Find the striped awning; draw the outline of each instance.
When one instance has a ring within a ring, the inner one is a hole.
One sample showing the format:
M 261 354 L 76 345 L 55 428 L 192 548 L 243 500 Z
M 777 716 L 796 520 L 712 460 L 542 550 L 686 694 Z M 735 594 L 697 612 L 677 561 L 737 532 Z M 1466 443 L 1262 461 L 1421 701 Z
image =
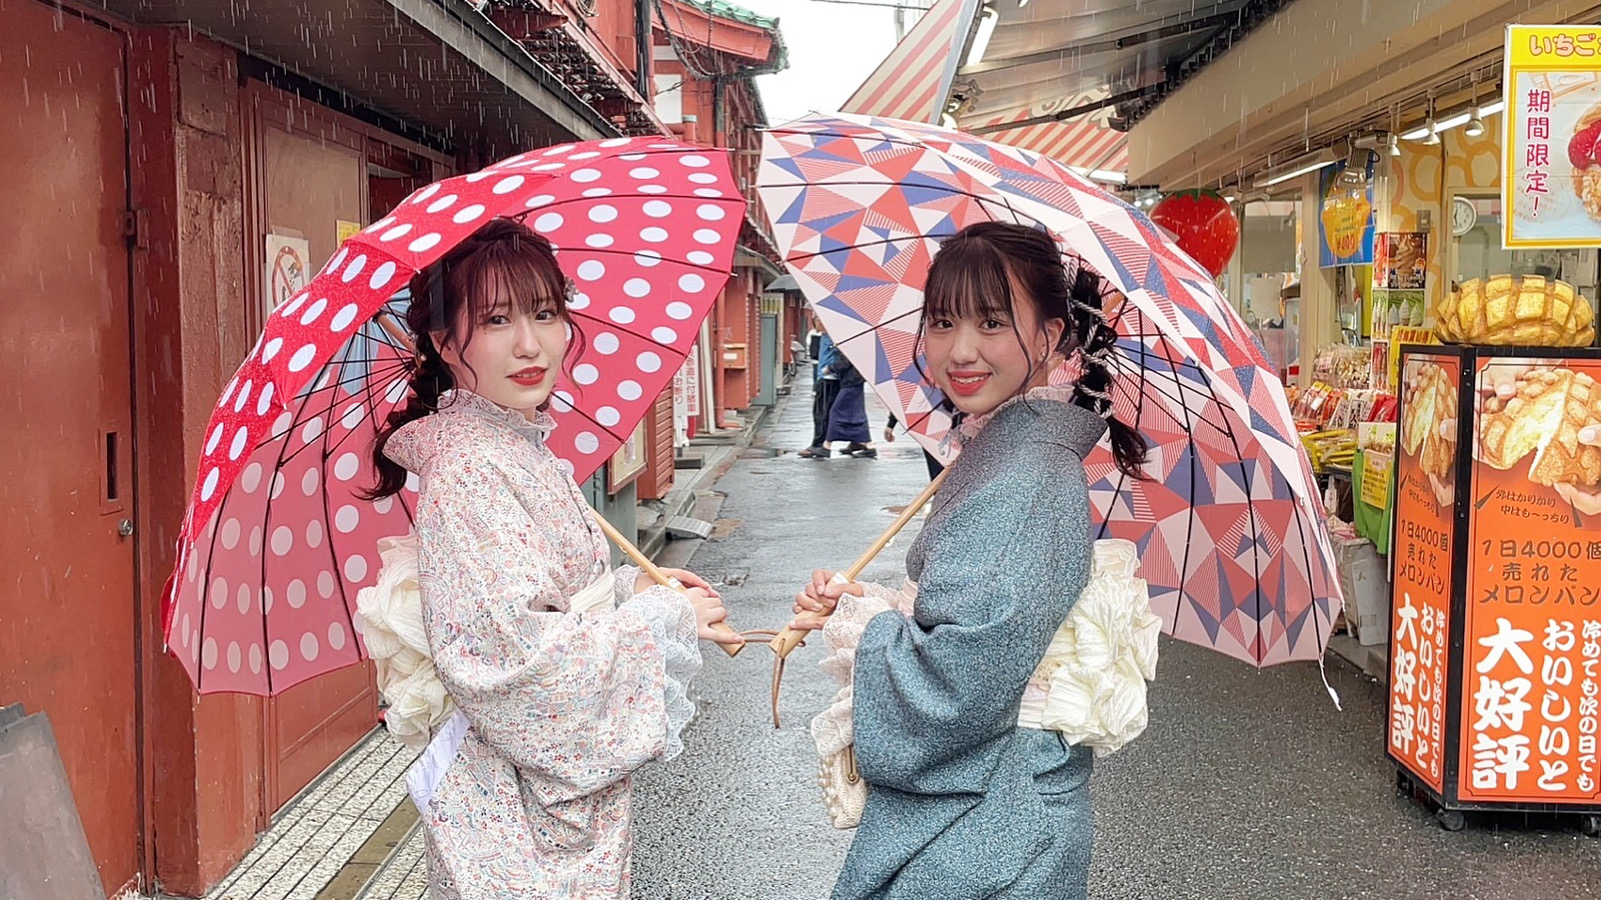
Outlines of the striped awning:
M 885 60 L 853 94 L 842 108 L 844 112 L 937 124 L 958 62 L 952 52 L 953 43 L 961 45 L 977 5 L 977 0 L 938 0 L 909 31 Z
M 995 142 L 1033 151 L 1067 165 L 1088 171 L 1125 172 L 1128 157 L 1126 134 L 1112 129 L 1108 123 L 1113 109 L 1107 108 L 1059 122 L 1038 122 L 1060 111 L 1075 109 L 1104 99 L 1111 93 L 1103 88 L 1070 96 L 1008 115 L 981 120 L 963 116 L 960 126 Z M 1020 123 L 1017 127 L 1007 128 L 1010 123 Z

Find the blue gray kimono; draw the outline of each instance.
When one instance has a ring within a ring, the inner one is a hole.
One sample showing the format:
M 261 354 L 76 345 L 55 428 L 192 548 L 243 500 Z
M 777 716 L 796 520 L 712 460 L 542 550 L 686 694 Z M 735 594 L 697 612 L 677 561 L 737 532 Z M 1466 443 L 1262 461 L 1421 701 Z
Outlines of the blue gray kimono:
M 1036 395 L 1004 405 L 965 446 L 936 498 L 933 511 L 909 552 L 908 575 L 918 586 L 913 613 L 884 612 L 871 619 L 856 649 L 853 685 L 855 753 L 870 792 L 863 818 L 832 896 L 837 899 L 974 900 L 978 898 L 1085 898 L 1093 835 L 1089 790 L 1093 751 L 1068 746 L 1057 732 L 1017 727 L 1020 703 L 1027 682 L 1091 575 L 1092 522 L 1082 461 L 1104 433 L 1104 421 L 1080 407 Z

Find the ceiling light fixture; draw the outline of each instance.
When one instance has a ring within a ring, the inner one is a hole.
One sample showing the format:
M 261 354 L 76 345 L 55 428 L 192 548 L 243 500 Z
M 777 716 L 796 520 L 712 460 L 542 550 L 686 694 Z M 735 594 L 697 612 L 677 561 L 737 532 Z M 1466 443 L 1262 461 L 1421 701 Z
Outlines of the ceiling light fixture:
M 974 38 L 966 58 L 966 66 L 975 66 L 981 62 L 998 23 L 999 15 L 993 8 L 986 6 L 983 10 Z
M 1279 166 L 1271 168 L 1253 180 L 1253 186 L 1259 188 L 1269 187 L 1302 175 L 1313 172 L 1337 162 L 1339 158 L 1331 149 L 1325 149 L 1314 153 L 1301 157 Z

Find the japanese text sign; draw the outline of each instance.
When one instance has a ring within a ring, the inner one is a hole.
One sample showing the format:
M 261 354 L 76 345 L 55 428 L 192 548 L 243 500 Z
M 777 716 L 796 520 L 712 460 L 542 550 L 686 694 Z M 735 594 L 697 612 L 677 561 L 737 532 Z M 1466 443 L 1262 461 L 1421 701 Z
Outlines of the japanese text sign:
M 1601 240 L 1601 157 L 1596 136 L 1601 135 L 1601 86 L 1594 74 L 1601 69 L 1601 26 L 1577 24 L 1549 26 L 1509 25 L 1503 83 L 1504 114 L 1502 195 L 1504 215 L 1503 244 L 1508 248 L 1592 246 Z

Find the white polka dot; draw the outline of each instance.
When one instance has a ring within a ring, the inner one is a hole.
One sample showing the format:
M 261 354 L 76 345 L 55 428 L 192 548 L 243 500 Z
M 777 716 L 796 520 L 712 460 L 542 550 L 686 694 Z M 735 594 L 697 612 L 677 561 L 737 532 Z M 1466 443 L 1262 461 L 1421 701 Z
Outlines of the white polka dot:
M 668 189 L 664 186 L 656 184 L 641 185 L 638 189 L 638 193 L 653 195 L 658 195 L 667 193 Z
M 569 176 L 571 180 L 577 183 L 584 184 L 591 183 L 601 178 L 601 173 L 597 170 L 585 168 L 573 171 Z
M 420 253 L 431 249 L 440 243 L 442 239 L 438 233 L 429 233 L 412 241 L 408 246 L 408 250 L 415 253 Z
M 458 196 L 454 194 L 448 194 L 431 203 L 425 210 L 429 213 L 438 213 L 447 209 L 451 206 L 458 200 Z
M 367 261 L 367 257 L 364 253 L 356 256 L 346 268 L 342 276 L 342 281 L 347 284 L 352 282 L 358 277 L 365 267 Z
M 383 230 L 387 228 L 395 222 L 396 217 L 392 216 L 387 216 L 373 223 L 363 230 L 364 232 L 375 233 Z
M 666 201 L 656 200 L 646 201 L 642 208 L 645 214 L 653 218 L 665 218 L 672 215 L 672 205 Z
M 693 235 L 695 241 L 699 243 L 709 245 L 718 243 L 720 239 L 719 233 L 712 229 L 697 229 Z
M 346 633 L 343 625 L 337 622 L 329 624 L 328 633 L 328 644 L 330 649 L 337 652 L 343 649 L 346 641 Z
M 564 223 L 564 217 L 558 213 L 551 212 L 540 215 L 534 222 L 534 230 L 542 234 L 560 229 Z
M 301 439 L 304 444 L 309 444 L 322 434 L 324 428 L 324 424 L 321 417 L 315 417 L 305 423 L 301 431 Z
M 263 348 L 261 359 L 263 363 L 270 362 L 280 351 L 283 345 L 283 340 L 280 338 L 273 338 L 266 343 Z
M 587 363 L 583 363 L 573 368 L 573 377 L 574 381 L 581 385 L 590 385 L 595 383 L 598 379 L 599 373 L 597 367 Z
M 586 281 L 597 281 L 605 275 L 605 266 L 600 262 L 596 260 L 586 260 L 577 267 L 577 277 Z
M 631 153 L 627 154 L 621 155 L 618 158 L 625 161 L 635 162 L 647 159 L 647 154 L 641 153 Z
M 202 663 L 205 669 L 210 670 L 215 668 L 217 660 L 217 644 L 215 639 L 208 637 L 205 641 L 202 656 Z
M 261 645 L 252 643 L 248 653 L 250 670 L 254 674 L 260 674 L 262 666 L 262 656 Z
M 288 585 L 286 591 L 286 599 L 290 607 L 294 609 L 299 609 L 303 607 L 307 598 L 307 589 L 305 583 L 298 579 L 294 579 Z
M 385 496 L 373 502 L 373 509 L 381 515 L 387 515 L 393 507 L 394 503 L 394 496 Z
M 625 306 L 616 306 L 608 314 L 610 319 L 618 324 L 631 324 L 636 318 L 636 314 L 634 310 Z
M 308 497 L 312 496 L 317 492 L 320 482 L 320 471 L 315 467 L 309 467 L 303 475 L 301 485 L 301 489 L 303 494 Z
M 478 171 L 465 176 L 464 180 L 469 183 L 476 183 L 492 176 L 494 173 L 490 171 Z
M 236 432 L 231 442 L 229 450 L 229 460 L 236 460 L 241 456 L 246 447 L 248 439 L 248 429 L 245 427 L 241 427 Z
M 360 425 L 365 415 L 365 408 L 359 403 L 348 408 L 341 419 L 341 423 L 345 429 L 352 430 Z
M 354 530 L 359 524 L 359 512 L 353 505 L 345 505 L 337 511 L 334 522 L 335 526 L 340 533 L 347 534 Z
M 230 672 L 237 674 L 242 666 L 242 651 L 240 645 L 236 642 L 230 642 L 227 652 L 227 662 Z
M 228 600 L 228 593 L 229 587 L 225 578 L 218 576 L 211 585 L 210 598 L 211 603 L 214 608 L 219 610 L 224 608 Z
M 608 406 L 602 406 L 596 411 L 595 416 L 597 422 L 602 425 L 608 427 L 616 426 L 620 420 L 620 413 L 615 408 Z
M 633 142 L 631 138 L 615 138 L 602 141 L 597 146 L 609 149 L 626 146 Z
M 723 191 L 713 188 L 699 188 L 694 190 L 694 195 L 705 198 L 720 198 L 725 196 Z
M 283 492 L 286 482 L 282 472 L 276 472 L 273 477 L 269 493 L 269 498 L 276 501 Z
M 316 636 L 308 632 L 302 636 L 300 643 L 300 651 L 303 658 L 308 662 L 314 662 L 319 655 L 320 649 Z
M 537 172 L 551 172 L 565 168 L 565 163 L 546 163 L 532 167 L 532 171 Z
M 581 195 L 587 198 L 597 198 L 611 195 L 613 192 L 611 189 L 603 187 L 597 187 L 584 190 Z
M 624 380 L 618 384 L 617 390 L 619 397 L 626 401 L 636 401 L 642 397 L 643 390 L 640 384 L 631 380 Z
M 348 304 L 337 313 L 329 323 L 329 330 L 337 334 L 351 325 L 359 313 L 359 307 L 355 304 Z M 386 262 L 383 266 L 393 267 L 392 263 Z M 377 273 L 375 273 L 373 281 L 377 281 Z M 375 289 L 382 286 L 374 284 Z
M 703 156 L 697 155 L 684 155 L 679 157 L 679 162 L 686 167 L 695 168 L 704 168 L 710 164 L 710 160 Z
M 480 204 L 473 204 L 462 209 L 453 216 L 453 222 L 457 224 L 464 224 L 472 221 L 482 216 L 486 210 L 484 206 Z
M 323 271 L 330 272 L 337 270 L 342 266 L 349 253 L 349 247 L 341 247 L 334 257 L 328 262 Z
M 251 463 L 244 471 L 239 482 L 246 493 L 252 493 L 259 487 L 262 476 L 263 469 L 260 463 Z
M 555 391 L 552 396 L 552 401 L 553 405 L 558 412 L 568 412 L 572 410 L 574 406 L 573 396 L 568 391 Z
M 615 353 L 620 347 L 620 342 L 618 337 L 614 334 L 610 332 L 605 332 L 598 335 L 594 340 L 592 345 L 595 350 L 602 355 L 610 355 Z
M 717 175 L 713 173 L 701 172 L 697 172 L 688 175 L 688 180 L 694 183 L 701 184 L 715 184 L 719 180 Z
M 666 314 L 671 318 L 682 321 L 691 317 L 693 313 L 693 309 L 689 304 L 679 301 L 675 301 L 668 304 L 665 309 Z
M 373 290 L 380 290 L 387 286 L 397 272 L 397 267 L 393 261 L 384 261 L 374 272 L 369 281 L 369 287 Z
M 391 242 L 402 237 L 411 232 L 413 225 L 410 223 L 402 223 L 386 231 L 378 237 L 381 242 Z
M 492 192 L 497 195 L 503 195 L 515 190 L 524 184 L 526 179 L 521 175 L 512 175 L 496 183 L 492 188 Z
M 249 585 L 241 583 L 236 593 L 236 606 L 240 614 L 244 615 L 248 613 L 250 607 L 251 593 Z
M 320 520 L 313 519 L 307 523 L 305 538 L 307 546 L 312 549 L 317 549 L 321 546 L 324 535 L 323 526 Z
M 542 194 L 530 198 L 525 202 L 525 206 L 531 209 L 550 204 L 555 201 L 556 197 L 546 194 Z
M 655 353 L 650 351 L 646 351 L 639 354 L 636 360 L 636 364 L 639 370 L 646 373 L 654 373 L 660 369 L 662 365 L 662 359 Z
M 301 325 L 309 325 L 317 319 L 327 307 L 328 303 L 327 298 L 320 298 L 306 308 L 300 319 Z M 363 261 L 366 257 L 358 257 L 358 261 Z
M 399 403 L 406 394 L 408 387 L 407 382 L 403 379 L 398 379 L 390 384 L 384 395 L 387 402 L 392 404 Z
M 658 227 L 652 226 L 644 229 L 640 232 L 641 239 L 651 243 L 660 243 L 666 241 L 670 235 L 665 229 Z
M 223 525 L 220 531 L 220 539 L 224 548 L 231 551 L 236 547 L 241 536 L 241 527 L 237 518 L 229 518 Z
M 234 410 L 236 413 L 242 411 L 249 399 L 253 388 L 253 380 L 247 378 L 243 387 L 235 399 Z
M 650 284 L 646 279 L 640 278 L 632 278 L 625 282 L 624 287 L 624 291 L 629 297 L 636 298 L 642 298 L 648 296 L 651 290 Z
M 225 423 L 219 422 L 215 427 L 209 437 L 205 447 L 205 454 L 209 455 L 214 452 L 220 441 L 222 435 L 225 429 Z
M 212 468 L 207 475 L 202 485 L 201 496 L 202 501 L 209 501 L 215 492 L 220 478 L 220 471 L 216 468 Z
M 281 309 L 280 313 L 283 318 L 291 318 L 305 302 L 309 295 L 302 293 L 294 298 Z
M 597 233 L 586 236 L 585 242 L 589 246 L 595 248 L 603 249 L 611 247 L 615 242 L 613 237 L 606 234 Z
M 248 547 L 250 556 L 254 558 L 259 557 L 261 553 L 263 531 L 261 526 L 254 526 L 251 531 Z
M 326 570 L 318 574 L 317 583 L 317 589 L 320 596 L 325 599 L 332 598 L 337 587 L 335 576 L 332 572 Z
M 190 614 L 186 612 L 183 617 L 181 625 L 181 631 L 183 632 L 186 645 L 191 634 L 191 619 Z
M 665 345 L 672 345 L 677 343 L 678 337 L 676 330 L 665 326 L 660 326 L 652 329 L 652 338 L 658 343 Z
M 588 455 L 597 451 L 599 447 L 599 441 L 596 435 L 590 432 L 585 431 L 577 435 L 574 439 L 574 447 L 581 453 Z
M 285 409 L 274 421 L 271 432 L 271 439 L 276 440 L 282 438 L 286 435 L 293 425 L 293 414 Z
M 567 306 L 569 310 L 577 311 L 587 308 L 591 302 L 591 298 L 586 294 L 582 292 L 576 292 L 573 296 L 568 299 Z
M 288 526 L 280 526 L 273 531 L 270 542 L 271 549 L 274 554 L 281 557 L 286 555 L 292 550 L 294 541 L 294 534 Z
M 289 659 L 289 652 L 286 643 L 279 640 L 272 643 L 269 650 L 269 661 L 273 669 L 282 670 L 287 667 Z
M 618 212 L 616 208 L 608 204 L 599 204 L 590 209 L 588 215 L 591 221 L 598 224 L 605 224 L 616 220 L 618 216 Z
M 698 265 L 709 266 L 716 260 L 712 253 L 697 250 L 691 251 L 686 255 L 686 259 L 690 262 Z
M 681 276 L 678 281 L 679 288 L 687 293 L 698 293 L 706 287 L 704 278 L 697 274 L 693 273 L 688 273 Z M 679 316 L 674 316 L 674 318 L 684 318 Z
M 318 349 L 312 344 L 307 344 L 295 352 L 287 365 L 290 372 L 299 372 L 307 368 L 312 362 Z
M 263 387 L 258 398 L 256 411 L 258 416 L 265 417 L 271 407 L 271 402 L 275 391 L 275 387 L 273 383 L 267 382 Z
M 335 477 L 342 481 L 350 481 L 357 473 L 359 466 L 359 460 L 355 452 L 346 452 L 336 460 L 333 470 Z
M 639 266 L 646 268 L 653 268 L 659 265 L 662 261 L 662 256 L 658 251 L 648 250 L 642 250 L 635 254 L 634 259 Z
M 657 169 L 648 167 L 637 167 L 629 171 L 629 176 L 639 180 L 647 180 L 654 179 L 660 176 L 660 172 Z
M 366 578 L 368 566 L 366 559 L 359 555 L 353 555 L 346 560 L 344 566 L 344 573 L 348 581 L 354 585 L 361 582 Z
M 428 186 L 420 191 L 412 200 L 414 204 L 423 202 L 436 193 L 441 189 L 441 185 L 437 183 Z

